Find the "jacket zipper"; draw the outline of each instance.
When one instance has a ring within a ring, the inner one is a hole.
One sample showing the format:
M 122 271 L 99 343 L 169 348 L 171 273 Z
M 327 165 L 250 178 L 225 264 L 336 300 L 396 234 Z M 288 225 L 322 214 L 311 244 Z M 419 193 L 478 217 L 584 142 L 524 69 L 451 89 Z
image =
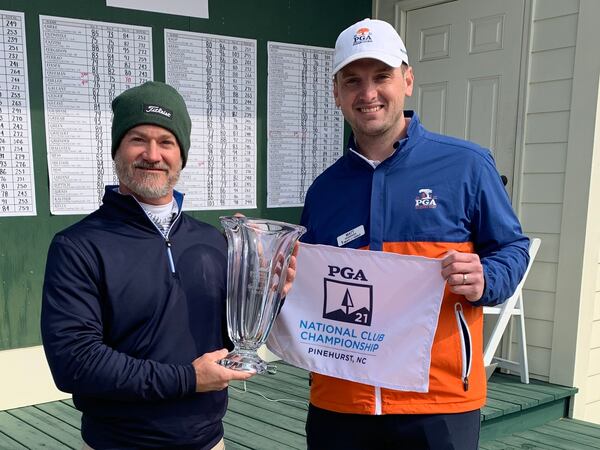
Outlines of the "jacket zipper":
M 172 244 L 168 237 L 166 237 L 165 240 L 167 248 L 167 255 L 169 260 L 169 264 L 171 271 L 171 273 L 175 274 L 175 269 L 171 248 Z
M 463 310 L 461 303 L 455 303 L 455 315 L 460 336 L 461 351 L 462 363 L 461 376 L 464 392 L 468 391 L 469 387 L 469 378 L 472 362 L 472 344 L 470 332 L 466 321 L 464 317 Z
M 152 224 L 163 238 L 164 238 L 166 246 L 169 265 L 170 270 L 172 274 L 176 273 L 173 256 L 171 251 L 172 243 L 169 238 L 170 231 L 175 223 L 180 217 L 182 212 L 181 208 L 179 208 L 178 214 L 173 220 L 170 225 L 166 233 L 163 233 L 160 229 L 148 215 L 141 205 L 140 206 Z
M 172 252 L 171 250 L 172 244 L 169 238 L 170 232 L 172 228 L 175 223 L 179 218 L 181 214 L 181 208 L 177 215 L 173 220 L 170 225 L 166 233 L 163 235 L 164 237 L 167 249 L 167 254 L 172 275 L 176 273 Z
M 381 395 L 381 389 L 378 385 L 374 387 L 375 391 L 375 415 L 380 415 L 382 414 Z

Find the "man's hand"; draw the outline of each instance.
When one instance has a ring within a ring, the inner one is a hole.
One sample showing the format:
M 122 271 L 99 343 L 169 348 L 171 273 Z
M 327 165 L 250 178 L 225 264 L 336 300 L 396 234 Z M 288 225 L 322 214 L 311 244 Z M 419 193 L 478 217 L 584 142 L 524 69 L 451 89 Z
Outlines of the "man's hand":
M 462 295 L 469 301 L 473 302 L 477 301 L 482 297 L 485 286 L 485 282 L 483 272 L 483 268 L 478 255 L 473 253 L 462 253 L 454 250 L 450 250 L 442 261 L 442 275 L 450 287 L 451 292 Z
M 252 373 L 228 369 L 218 364 L 217 361 L 227 356 L 229 350 L 225 349 L 221 349 L 210 353 L 206 353 L 192 362 L 196 375 L 196 392 L 218 391 L 227 388 L 230 380 L 246 380 L 254 374 Z
M 296 275 L 296 257 L 298 253 L 300 245 L 298 241 L 295 244 L 288 266 L 286 276 L 285 284 L 283 288 L 282 297 L 285 297 L 291 288 Z

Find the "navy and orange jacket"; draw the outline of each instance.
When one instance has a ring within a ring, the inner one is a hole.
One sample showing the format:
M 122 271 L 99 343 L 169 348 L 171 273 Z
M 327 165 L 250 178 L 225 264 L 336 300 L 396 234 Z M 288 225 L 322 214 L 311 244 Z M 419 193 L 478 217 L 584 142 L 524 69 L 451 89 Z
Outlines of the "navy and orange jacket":
M 375 167 L 360 156 L 350 150 L 317 178 L 307 192 L 301 223 L 308 229 L 302 241 L 315 244 L 337 245 L 337 237 L 362 225 L 366 233 L 343 246 L 347 247 L 439 258 L 451 249 L 463 252 L 475 252 L 480 256 L 484 271 L 485 289 L 482 298 L 475 304 L 446 289 L 433 345 L 428 393 L 403 392 L 348 381 L 313 373 L 310 402 L 320 408 L 338 412 L 368 414 L 421 414 L 465 412 L 483 407 L 486 396 L 486 378 L 483 363 L 483 318 L 481 306 L 501 303 L 512 295 L 527 266 L 529 241 L 522 231 L 489 151 L 469 142 L 428 132 L 420 123 L 416 114 L 406 110 L 405 116 L 411 118 L 405 138 L 396 143 L 394 154 Z M 355 149 L 354 141 L 351 137 L 348 148 Z

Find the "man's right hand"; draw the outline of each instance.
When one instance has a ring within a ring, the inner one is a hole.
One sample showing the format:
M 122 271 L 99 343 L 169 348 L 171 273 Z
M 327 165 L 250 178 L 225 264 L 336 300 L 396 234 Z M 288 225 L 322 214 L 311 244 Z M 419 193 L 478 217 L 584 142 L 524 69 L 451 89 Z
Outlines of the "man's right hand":
M 196 375 L 196 392 L 218 391 L 227 388 L 230 380 L 246 380 L 255 374 L 252 373 L 228 369 L 218 364 L 217 361 L 227 356 L 228 349 L 222 349 L 217 351 L 206 353 L 192 362 Z

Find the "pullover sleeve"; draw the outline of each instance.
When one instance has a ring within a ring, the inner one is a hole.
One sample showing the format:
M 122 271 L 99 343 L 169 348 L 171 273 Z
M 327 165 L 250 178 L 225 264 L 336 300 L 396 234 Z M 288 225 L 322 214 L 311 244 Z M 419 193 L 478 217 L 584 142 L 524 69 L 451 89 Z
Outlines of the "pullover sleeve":
M 529 260 L 529 239 L 523 233 L 518 219 L 511 206 L 509 198 L 494 164 L 490 154 L 481 166 L 481 170 L 476 189 L 472 215 L 473 237 L 476 252 L 480 257 L 483 268 L 485 281 L 485 288 L 482 298 L 472 304 L 482 306 L 491 306 L 502 303 L 513 294 L 525 271 Z
M 185 365 L 165 364 L 149 360 L 137 359 L 114 349 L 104 343 L 103 334 L 104 328 L 101 307 L 101 287 L 98 274 L 100 270 L 74 242 L 59 234 L 54 239 L 49 249 L 43 289 L 41 320 L 42 339 L 46 355 L 55 383 L 60 390 L 79 395 L 98 397 L 123 401 L 158 400 L 180 398 L 195 392 L 196 380 L 193 364 Z

